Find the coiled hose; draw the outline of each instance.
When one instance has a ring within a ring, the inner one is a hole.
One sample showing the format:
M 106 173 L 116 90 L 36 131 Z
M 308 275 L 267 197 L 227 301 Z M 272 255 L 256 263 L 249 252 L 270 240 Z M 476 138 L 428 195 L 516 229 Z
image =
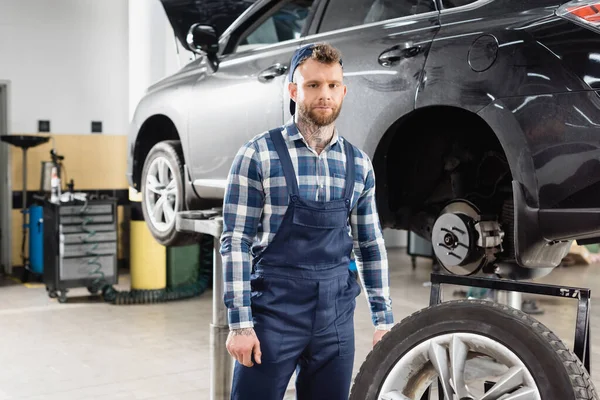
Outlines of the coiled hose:
M 173 288 L 158 289 L 152 290 L 135 290 L 124 292 L 119 292 L 110 285 L 105 286 L 102 290 L 105 301 L 118 305 L 159 303 L 176 300 L 195 297 L 203 293 L 212 283 L 213 251 L 213 237 L 209 235 L 202 235 L 200 242 L 200 266 L 197 279 L 193 282 L 179 285 Z
M 148 290 L 143 290 L 119 291 L 111 285 L 106 283 L 105 275 L 102 271 L 102 265 L 99 261 L 100 255 L 95 251 L 99 245 L 99 242 L 94 243 L 87 253 L 91 257 L 86 264 L 90 265 L 94 265 L 95 269 L 89 275 L 97 276 L 93 281 L 90 288 L 91 292 L 101 291 L 105 302 L 119 305 L 159 303 L 176 300 L 195 297 L 203 293 L 212 283 L 213 261 L 213 251 L 214 241 L 212 236 L 208 235 L 201 235 L 199 244 L 200 246 L 200 263 L 197 278 L 193 281 L 171 288 Z M 81 216 L 83 217 L 82 228 L 88 235 L 82 240 L 84 244 L 89 242 L 97 232 L 87 226 L 93 219 L 85 215 L 88 204 L 86 200 L 80 212 Z

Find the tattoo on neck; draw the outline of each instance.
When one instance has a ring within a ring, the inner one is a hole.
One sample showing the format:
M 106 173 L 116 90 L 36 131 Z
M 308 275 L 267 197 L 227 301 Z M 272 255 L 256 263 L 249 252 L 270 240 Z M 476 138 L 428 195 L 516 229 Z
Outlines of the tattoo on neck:
M 232 335 L 236 335 L 251 336 L 254 334 L 254 329 L 252 328 L 241 328 L 239 329 L 235 329 L 231 330 Z
M 333 124 L 322 126 L 318 126 L 305 119 L 307 118 L 298 118 L 297 125 L 301 133 L 312 148 L 319 152 L 325 148 L 333 138 L 335 128 Z

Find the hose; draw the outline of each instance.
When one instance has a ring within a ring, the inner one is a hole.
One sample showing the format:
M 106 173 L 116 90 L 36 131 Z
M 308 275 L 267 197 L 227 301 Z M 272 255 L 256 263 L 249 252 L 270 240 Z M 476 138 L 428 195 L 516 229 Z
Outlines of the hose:
M 106 282 L 106 278 L 99 260 L 100 256 L 96 251 L 100 243 L 96 242 L 86 253 L 91 257 L 86 264 L 95 266 L 94 270 L 89 273 L 93 276 L 97 276 L 93 281 L 90 288 L 91 292 L 101 291 L 104 301 L 117 305 L 146 304 L 159 303 L 195 297 L 201 295 L 212 283 L 213 253 L 214 239 L 209 235 L 202 235 L 200 239 L 200 263 L 197 277 L 189 282 L 172 287 L 162 289 L 119 291 Z M 88 243 L 97 232 L 87 226 L 93 219 L 86 215 L 87 204 L 87 198 L 80 213 L 83 218 L 82 228 L 88 235 L 82 239 L 82 243 Z
M 212 281 L 213 247 L 213 237 L 209 235 L 202 235 L 200 242 L 200 264 L 198 278 L 194 281 L 179 285 L 173 288 L 158 289 L 150 290 L 133 290 L 126 292 L 118 292 L 111 286 L 105 290 L 103 288 L 103 294 L 105 301 L 109 301 L 116 305 L 158 303 L 177 300 L 199 296 L 211 285 Z

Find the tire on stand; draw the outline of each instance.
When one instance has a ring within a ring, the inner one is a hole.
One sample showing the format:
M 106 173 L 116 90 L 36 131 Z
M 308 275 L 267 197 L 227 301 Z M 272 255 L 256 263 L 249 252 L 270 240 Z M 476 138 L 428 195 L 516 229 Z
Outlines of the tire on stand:
M 581 362 L 556 335 L 543 325 L 523 312 L 498 303 L 478 300 L 450 301 L 421 310 L 408 317 L 394 327 L 375 347 L 368 356 L 355 379 L 350 400 L 421 400 L 428 391 L 442 393 L 439 398 L 469 400 L 515 399 L 522 400 L 598 400 L 597 394 L 588 374 Z

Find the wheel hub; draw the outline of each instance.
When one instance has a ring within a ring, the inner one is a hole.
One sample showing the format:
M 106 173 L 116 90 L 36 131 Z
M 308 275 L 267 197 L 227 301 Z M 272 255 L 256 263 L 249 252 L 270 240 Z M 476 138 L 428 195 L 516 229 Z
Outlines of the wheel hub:
M 485 254 L 477 245 L 478 234 L 475 226 L 479 218 L 479 212 L 475 207 L 468 203 L 459 201 L 451 204 L 444 209 L 436 221 L 433 228 L 432 235 L 432 243 L 434 248 L 434 252 L 441 265 L 451 273 L 461 275 L 469 275 L 474 273 L 481 267 Z
M 450 267 L 464 264 L 471 252 L 472 244 L 472 233 L 469 225 L 473 223 L 470 217 L 460 214 L 447 213 L 443 215 L 435 222 L 433 233 L 433 242 L 437 250 L 436 254 L 444 266 Z
M 476 273 L 486 263 L 495 261 L 497 253 L 502 251 L 502 242 L 504 235 L 498 222 L 493 220 L 482 220 L 478 209 L 472 204 L 466 201 L 459 200 L 449 204 L 441 213 L 434 225 L 432 232 L 432 242 L 435 254 L 440 264 L 452 274 L 461 275 L 470 275 Z
M 455 248 L 458 244 L 458 239 L 455 235 L 451 233 L 447 233 L 444 237 L 444 244 L 450 248 Z

